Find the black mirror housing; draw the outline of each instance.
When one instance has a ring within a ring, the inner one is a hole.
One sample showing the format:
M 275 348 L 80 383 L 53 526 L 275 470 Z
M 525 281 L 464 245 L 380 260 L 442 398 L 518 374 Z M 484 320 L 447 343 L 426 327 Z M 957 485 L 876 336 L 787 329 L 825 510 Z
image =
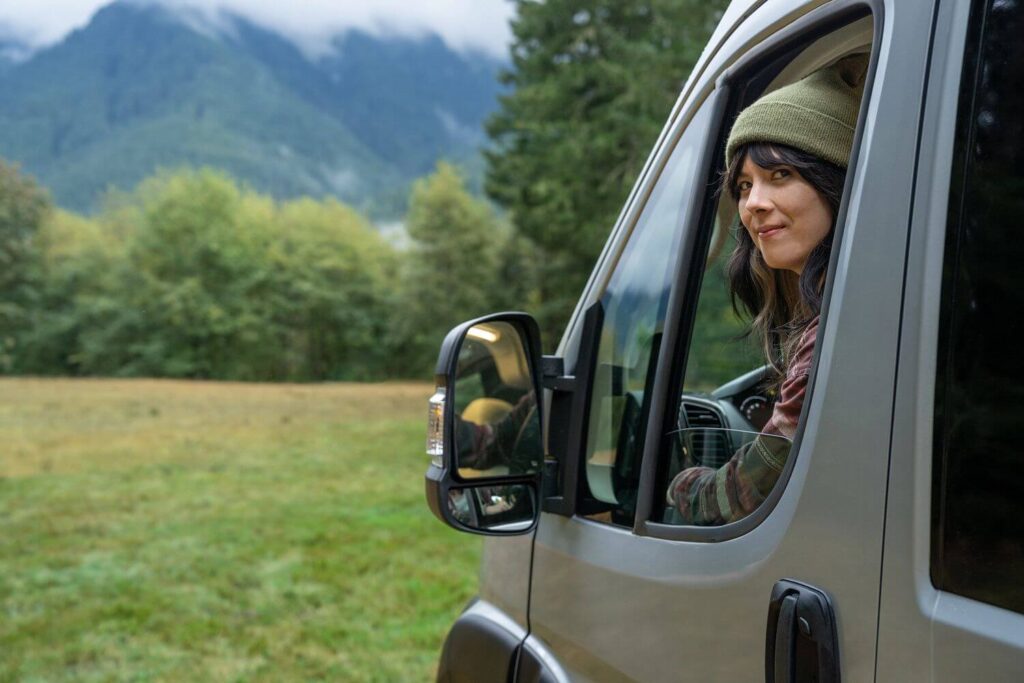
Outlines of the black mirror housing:
M 539 329 L 534 319 L 526 313 L 507 312 L 494 314 L 462 323 L 449 332 L 442 344 L 435 373 L 436 390 L 430 401 L 427 449 L 432 459 L 425 476 L 426 498 L 431 511 L 444 523 L 461 531 L 487 535 L 513 535 L 531 532 L 539 518 L 539 495 L 544 456 L 540 381 L 541 351 Z

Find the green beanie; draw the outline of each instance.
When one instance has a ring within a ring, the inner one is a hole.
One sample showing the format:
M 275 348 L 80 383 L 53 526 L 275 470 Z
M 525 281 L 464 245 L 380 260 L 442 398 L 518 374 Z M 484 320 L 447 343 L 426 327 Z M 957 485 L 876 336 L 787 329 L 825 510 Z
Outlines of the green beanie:
M 869 56 L 865 54 L 856 54 L 844 58 L 807 76 L 799 81 L 764 95 L 739 114 L 729 135 L 726 152 L 727 163 L 732 163 L 733 156 L 740 147 L 748 143 L 773 142 L 792 147 L 844 168 L 848 165 Z

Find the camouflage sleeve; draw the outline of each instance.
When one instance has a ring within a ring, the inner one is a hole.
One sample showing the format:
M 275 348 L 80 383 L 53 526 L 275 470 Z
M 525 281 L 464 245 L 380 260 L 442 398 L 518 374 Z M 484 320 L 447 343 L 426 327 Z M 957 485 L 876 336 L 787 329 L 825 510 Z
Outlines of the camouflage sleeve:
M 740 448 L 721 468 L 694 467 L 681 471 L 673 480 L 668 489 L 668 502 L 681 514 L 681 523 L 695 525 L 719 525 L 738 520 L 754 511 L 764 500 L 773 488 L 784 466 L 789 453 L 790 442 L 783 438 L 765 435 Z
M 539 442 L 539 421 L 536 416 L 536 397 L 531 390 L 523 395 L 510 413 L 494 424 L 478 424 L 462 419 L 460 415 L 455 414 L 456 441 L 459 457 L 458 466 L 479 469 L 487 469 L 500 465 L 508 466 L 513 473 L 531 471 L 540 465 L 532 460 L 537 456 L 529 446 Z
M 667 502 L 680 513 L 682 524 L 701 525 L 719 525 L 738 520 L 750 514 L 763 502 L 776 483 L 787 460 L 805 397 L 817 333 L 818 320 L 814 319 L 803 332 L 769 420 L 762 433 L 753 441 L 737 450 L 727 463 L 716 470 L 708 467 L 692 467 L 679 472 L 670 483 L 666 494 Z
M 455 436 L 459 467 L 468 467 L 480 469 L 486 469 L 492 466 L 490 462 L 496 454 L 494 449 L 490 447 L 494 440 L 492 428 L 488 425 L 481 425 L 462 419 L 460 415 L 455 414 Z

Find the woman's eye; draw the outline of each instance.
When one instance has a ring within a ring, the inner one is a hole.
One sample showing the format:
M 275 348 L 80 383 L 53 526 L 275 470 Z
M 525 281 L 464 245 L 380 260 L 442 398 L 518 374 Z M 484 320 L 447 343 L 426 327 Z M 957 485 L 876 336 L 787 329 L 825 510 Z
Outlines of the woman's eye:
M 741 181 L 736 185 L 737 194 L 741 194 L 745 193 L 749 191 L 751 187 L 751 183 L 748 181 Z
M 790 169 L 781 168 L 775 169 L 772 173 L 772 179 L 781 179 L 789 177 L 791 174 Z

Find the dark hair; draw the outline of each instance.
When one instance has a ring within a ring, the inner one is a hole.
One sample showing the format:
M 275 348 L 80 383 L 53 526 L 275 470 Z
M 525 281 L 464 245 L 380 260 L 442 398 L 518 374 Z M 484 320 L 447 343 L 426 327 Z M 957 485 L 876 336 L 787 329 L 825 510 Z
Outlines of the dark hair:
M 770 143 L 749 143 L 738 148 L 723 177 L 722 188 L 738 203 L 739 195 L 737 181 L 743 162 L 748 158 L 759 167 L 768 169 L 783 165 L 790 166 L 819 193 L 831 210 L 832 222 L 826 237 L 811 251 L 798 279 L 791 273 L 769 268 L 749 234 L 741 227 L 736 232 L 737 244 L 728 261 L 727 269 L 733 306 L 739 313 L 744 311 L 752 317 L 751 331 L 759 337 L 769 362 L 780 374 L 784 374 L 790 352 L 791 342 L 796 342 L 796 333 L 820 313 L 825 278 L 828 266 L 839 206 L 845 181 L 845 169 L 789 146 Z

